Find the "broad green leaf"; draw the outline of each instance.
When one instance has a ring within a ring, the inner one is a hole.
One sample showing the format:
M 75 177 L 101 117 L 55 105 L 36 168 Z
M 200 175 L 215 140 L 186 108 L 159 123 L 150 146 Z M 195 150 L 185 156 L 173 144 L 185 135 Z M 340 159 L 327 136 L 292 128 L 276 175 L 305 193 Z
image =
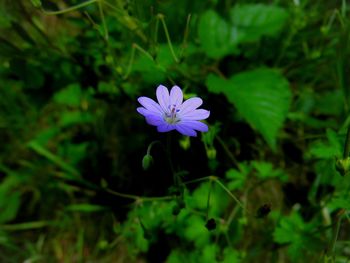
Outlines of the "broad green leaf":
M 209 75 L 206 82 L 209 91 L 216 93 L 224 93 L 227 97 L 229 101 L 235 105 L 240 113 L 248 122 L 252 126 L 259 131 L 272 149 L 276 150 L 276 139 L 279 131 L 282 127 L 287 115 L 292 95 L 290 91 L 288 81 L 278 72 L 274 70 L 265 68 L 243 72 L 233 76 L 229 80 L 225 80 L 213 75 Z
M 269 36 L 273 36 L 280 32 L 287 20 L 288 14 L 285 9 L 275 6 L 271 5 L 259 4 L 245 4 L 243 5 L 237 5 L 233 7 L 230 11 L 230 17 L 232 22 L 234 26 L 238 28 L 240 34 L 243 35 L 243 41 L 257 41 L 260 37 L 265 35 Z
M 229 24 L 214 11 L 212 10 L 208 10 L 200 18 L 198 30 L 199 38 L 201 42 L 203 48 L 207 55 L 212 58 L 219 58 L 231 53 L 237 53 L 238 51 L 237 47 L 236 47 L 239 42 L 239 35 L 236 29 Z

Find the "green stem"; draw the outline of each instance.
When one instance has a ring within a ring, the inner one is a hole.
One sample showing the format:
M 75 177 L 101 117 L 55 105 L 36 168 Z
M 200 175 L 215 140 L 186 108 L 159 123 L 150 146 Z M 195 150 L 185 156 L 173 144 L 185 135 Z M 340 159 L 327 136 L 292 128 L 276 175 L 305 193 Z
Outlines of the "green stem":
M 158 201 L 167 200 L 171 200 L 175 198 L 174 196 L 170 196 L 154 197 L 150 197 L 140 196 L 128 194 L 117 192 L 107 188 L 106 187 L 105 191 L 113 195 L 128 199 L 144 201 Z
M 241 171 L 241 169 L 238 162 L 234 156 L 228 148 L 225 143 L 221 138 L 222 137 L 216 136 L 216 138 L 228 156 L 232 161 L 233 163 L 237 168 L 237 169 Z
M 234 196 L 230 190 L 225 187 L 227 186 L 225 186 L 217 179 L 213 181 L 215 181 L 231 198 L 243 209 L 245 209 L 245 208 L 243 204 L 239 199 Z
M 189 14 L 187 18 L 185 32 L 184 30 L 184 35 L 182 44 L 179 57 L 182 58 L 183 56 L 184 51 L 187 45 L 187 41 L 189 33 L 189 26 L 191 18 L 191 14 Z
M 170 167 L 172 175 L 173 175 L 173 179 L 175 187 L 180 185 L 180 179 L 177 174 L 178 173 L 175 173 L 171 157 L 171 135 L 169 132 L 167 135 L 167 140 L 166 151 Z
M 345 142 L 343 155 L 343 159 L 345 159 L 349 157 L 350 147 L 350 125 L 347 130 L 346 140 Z
M 61 10 L 55 11 L 47 11 L 44 9 L 42 9 L 42 12 L 47 15 L 57 15 L 66 13 L 77 10 L 83 7 L 87 6 L 96 2 L 98 2 L 101 0 L 91 0 L 84 2 L 80 4 Z
M 202 181 L 213 180 L 213 178 L 212 180 L 213 176 L 207 176 L 205 177 L 204 177 L 188 181 L 183 183 L 184 184 L 186 185 L 189 184 L 200 182 Z
M 150 53 L 149 53 L 137 44 L 135 42 L 133 45 L 133 48 L 137 49 L 142 53 L 153 62 L 155 62 L 154 58 L 152 57 Z
M 154 145 L 158 143 L 161 144 L 161 142 L 159 141 L 154 141 L 150 143 L 147 149 L 147 155 L 150 155 L 151 150 Z
M 338 238 L 340 230 L 342 218 L 342 215 L 339 215 L 337 219 L 337 222 L 335 231 L 333 235 L 333 238 L 331 244 L 331 252 L 334 257 L 335 260 L 335 250 L 336 242 Z
M 102 1 L 104 0 L 99 0 L 98 3 L 99 11 L 102 22 L 104 33 L 104 37 L 107 42 L 109 38 L 108 28 L 107 30 L 107 28 L 104 14 L 102 6 Z
M 129 63 L 128 66 L 125 76 L 122 78 L 126 79 L 127 79 L 127 78 L 129 75 L 131 71 L 132 66 L 134 59 L 135 53 L 135 49 L 136 48 L 132 47 L 132 50 Z
M 46 227 L 52 223 L 53 222 L 47 221 L 36 221 L 32 222 L 27 222 L 23 223 L 13 224 L 0 225 L 0 229 L 11 231 L 17 231 L 26 230 L 37 229 Z
M 211 193 L 212 189 L 212 182 L 214 181 L 210 180 L 209 190 L 208 192 L 207 205 L 207 209 L 206 220 L 208 220 L 209 216 L 210 200 Z
M 176 63 L 179 63 L 179 61 L 174 51 L 170 37 L 166 24 L 164 19 L 164 15 L 162 14 L 158 14 L 158 18 L 162 23 L 163 27 L 166 37 L 171 53 Z

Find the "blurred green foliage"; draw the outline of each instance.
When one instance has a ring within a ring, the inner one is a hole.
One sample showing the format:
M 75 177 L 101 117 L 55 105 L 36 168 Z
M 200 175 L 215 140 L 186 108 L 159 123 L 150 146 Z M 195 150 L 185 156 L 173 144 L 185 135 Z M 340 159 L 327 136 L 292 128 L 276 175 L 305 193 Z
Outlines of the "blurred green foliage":
M 0 154 L 0 262 L 233 262 L 347 262 L 350 257 L 350 182 L 349 178 L 350 160 L 349 106 L 350 102 L 350 5 L 345 1 L 281 0 L 277 1 L 96 0 L 44 0 L 18 1 L 0 0 L 0 136 L 2 143 Z M 155 89 L 160 84 L 181 86 L 186 99 L 195 96 L 203 98 L 203 107 L 210 110 L 209 132 L 195 138 L 186 138 L 175 133 L 159 134 L 136 113 L 137 96 L 155 97 Z

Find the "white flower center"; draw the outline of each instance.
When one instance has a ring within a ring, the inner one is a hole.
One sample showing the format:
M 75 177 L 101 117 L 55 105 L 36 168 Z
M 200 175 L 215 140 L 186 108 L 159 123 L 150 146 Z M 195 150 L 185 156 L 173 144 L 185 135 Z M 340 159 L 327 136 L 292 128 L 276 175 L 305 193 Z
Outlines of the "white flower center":
M 175 124 L 179 122 L 180 120 L 177 115 L 177 114 L 179 111 L 176 106 L 178 105 L 173 104 L 168 106 L 168 110 L 164 115 L 164 119 L 167 123 L 171 124 Z

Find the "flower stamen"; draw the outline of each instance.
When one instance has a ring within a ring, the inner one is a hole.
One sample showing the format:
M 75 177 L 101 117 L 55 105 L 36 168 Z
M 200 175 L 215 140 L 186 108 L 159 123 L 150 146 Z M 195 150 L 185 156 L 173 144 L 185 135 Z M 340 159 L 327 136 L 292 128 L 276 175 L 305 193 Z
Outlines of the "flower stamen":
M 180 119 L 178 118 L 176 113 L 179 112 L 179 109 L 177 109 L 175 104 L 168 106 L 169 112 L 166 112 L 164 118 L 165 121 L 170 124 L 174 124 L 180 121 Z

